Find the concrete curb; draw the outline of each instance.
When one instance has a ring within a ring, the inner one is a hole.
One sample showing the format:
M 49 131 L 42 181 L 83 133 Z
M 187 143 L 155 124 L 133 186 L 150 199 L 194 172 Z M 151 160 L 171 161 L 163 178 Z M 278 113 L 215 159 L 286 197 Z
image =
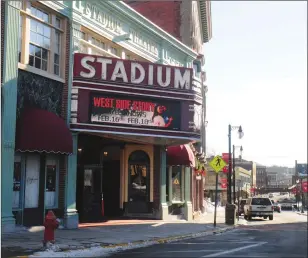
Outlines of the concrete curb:
M 308 216 L 307 212 L 303 213 L 299 212 L 297 212 L 297 214 L 305 216 Z
M 140 240 L 127 243 L 112 244 L 108 245 L 100 244 L 93 244 L 80 247 L 74 246 L 66 248 L 58 248 L 53 251 L 57 252 L 66 252 L 80 250 L 88 250 L 94 247 L 99 247 L 103 249 L 109 249 L 110 253 L 115 252 L 120 248 L 124 248 L 125 250 L 132 249 L 139 247 L 149 246 L 151 245 L 167 243 L 173 242 L 200 237 L 208 235 L 220 234 L 234 229 L 239 225 L 233 225 L 235 226 L 230 226 L 223 228 L 210 230 L 208 231 L 202 231 L 197 233 L 193 233 L 182 235 L 173 236 L 161 238 L 155 238 L 147 240 Z M 36 252 L 31 255 L 27 256 L 16 256 L 19 258 L 37 257 Z

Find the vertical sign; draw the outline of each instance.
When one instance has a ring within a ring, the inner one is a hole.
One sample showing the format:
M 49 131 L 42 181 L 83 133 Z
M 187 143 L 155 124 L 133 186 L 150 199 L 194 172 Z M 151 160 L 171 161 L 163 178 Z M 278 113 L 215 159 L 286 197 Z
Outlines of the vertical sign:
M 227 164 L 222 170 L 223 173 L 228 173 L 229 169 L 229 153 L 222 153 L 222 158 L 225 162 Z

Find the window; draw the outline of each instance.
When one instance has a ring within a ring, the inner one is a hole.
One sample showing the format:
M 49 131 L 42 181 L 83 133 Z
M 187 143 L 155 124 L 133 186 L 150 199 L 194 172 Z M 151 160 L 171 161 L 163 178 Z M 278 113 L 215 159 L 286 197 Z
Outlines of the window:
M 194 75 L 195 77 L 200 78 L 201 76 L 201 72 L 200 65 L 198 63 L 194 63 L 193 65 Z
M 92 44 L 102 49 L 106 49 L 106 47 L 105 43 L 99 40 L 94 38 L 93 36 L 92 39 Z
M 56 156 L 47 156 L 46 163 L 46 170 L 45 168 L 46 173 L 45 180 L 46 180 L 45 185 L 45 207 L 48 208 L 53 208 L 57 207 L 57 199 L 58 193 L 57 195 L 58 189 L 58 173 L 59 169 L 58 164 L 58 160 Z
M 28 15 L 22 13 L 19 38 L 20 36 L 19 57 L 19 61 L 21 64 L 28 65 L 37 69 L 53 74 L 57 76 L 61 76 L 60 72 L 61 70 L 61 52 L 62 47 L 61 44 L 63 31 L 61 30 L 62 24 L 62 20 L 54 14 L 45 11 L 34 5 L 29 6 L 30 11 Z M 23 32 L 27 34 L 26 40 L 21 41 L 23 34 Z M 25 43 L 25 47 L 21 45 Z
M 129 155 L 129 202 L 147 202 L 149 198 L 149 176 L 150 160 L 148 154 L 143 151 L 135 151 Z
M 39 188 L 40 168 L 40 157 L 39 155 L 31 154 L 32 155 L 27 155 L 26 164 L 26 169 L 25 190 L 25 208 L 37 208 L 39 204 Z
M 60 75 L 60 34 L 57 30 L 55 33 L 55 45 L 54 62 L 54 74 L 59 75 Z
M 110 53 L 115 54 L 113 55 L 118 55 L 118 49 L 114 47 L 110 47 Z
M 182 178 L 181 174 L 182 168 L 181 166 L 176 166 L 172 167 L 172 201 L 182 201 L 182 191 L 181 182 Z
M 270 199 L 266 198 L 253 198 L 252 201 L 252 203 L 250 204 L 255 205 L 271 205 Z
M 50 50 L 51 34 L 51 30 L 49 26 L 45 25 L 41 22 L 31 19 L 30 22 L 30 33 L 29 56 L 29 65 L 45 71 L 47 71 L 48 58 L 49 58 L 48 54 L 48 50 Z M 31 12 L 34 16 L 33 12 L 36 13 L 46 21 L 50 20 L 49 19 L 49 15 L 38 10 L 39 9 L 31 8 Z
M 13 209 L 20 208 L 20 203 L 21 185 L 22 178 L 21 161 L 21 156 L 15 156 L 14 168 L 13 181 L 13 202 L 12 207 Z

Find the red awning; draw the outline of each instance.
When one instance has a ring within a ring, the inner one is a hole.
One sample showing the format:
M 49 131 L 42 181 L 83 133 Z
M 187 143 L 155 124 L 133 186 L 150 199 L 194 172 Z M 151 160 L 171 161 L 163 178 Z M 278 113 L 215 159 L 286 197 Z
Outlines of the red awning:
M 52 153 L 71 154 L 73 147 L 72 137 L 71 133 L 64 120 L 53 113 L 44 110 L 34 109 L 30 108 L 23 111 L 21 117 L 17 123 L 16 130 L 16 151 L 29 152 L 41 152 Z
M 171 165 L 169 166 L 176 165 L 181 165 L 195 167 L 195 157 L 192 150 L 191 150 L 190 146 L 185 144 L 186 145 L 171 146 L 167 148 L 167 165 Z

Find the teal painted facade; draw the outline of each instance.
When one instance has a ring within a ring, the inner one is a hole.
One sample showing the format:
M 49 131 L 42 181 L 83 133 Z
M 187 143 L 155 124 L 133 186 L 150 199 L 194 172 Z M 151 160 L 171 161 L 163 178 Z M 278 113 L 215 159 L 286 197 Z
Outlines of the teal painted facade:
M 81 26 L 87 27 L 120 46 L 151 62 L 156 63 L 188 67 L 193 67 L 193 63 L 198 54 L 149 21 L 122 2 L 112 1 L 45 1 L 40 3 L 62 14 L 69 20 L 70 28 L 70 54 L 69 61 L 68 82 L 67 125 L 72 121 L 71 110 L 71 93 L 73 61 L 73 54 L 79 51 L 82 41 Z M 14 229 L 15 222 L 12 212 L 12 202 L 8 201 L 12 199 L 12 193 L 15 147 L 16 110 L 17 92 L 18 66 L 18 35 L 20 20 L 20 14 L 21 2 L 7 1 L 5 5 L 5 22 L 4 61 L 2 96 L 3 105 L 2 122 L 2 162 L 1 166 L 2 180 L 1 190 L 2 206 L 2 212 L 1 216 L 2 226 L 5 231 L 10 231 Z M 73 154 L 65 156 L 66 172 L 65 194 L 64 223 L 67 228 L 78 228 L 78 214 L 76 208 L 76 191 L 78 134 L 73 132 Z M 165 218 L 168 213 L 168 204 L 166 200 L 166 154 L 165 147 L 161 147 L 160 190 L 161 218 Z M 186 217 L 190 220 L 189 210 L 191 206 L 190 196 L 191 176 L 190 168 L 185 168 L 185 201 Z M 197 83 L 192 86 L 201 90 L 201 86 Z
M 2 129 L 1 160 L 1 199 L 2 197 L 1 206 L 2 204 L 1 211 L 2 230 L 7 231 L 13 231 L 15 226 L 15 220 L 12 213 L 12 202 L 7 200 L 12 200 L 12 193 L 14 164 L 15 142 L 16 113 L 17 91 L 17 80 L 18 72 L 17 68 L 18 64 L 18 43 L 19 21 L 20 17 L 18 8 L 20 7 L 21 2 L 7 1 L 5 4 L 5 24 L 9 24 L 9 26 L 5 26 L 4 33 L 5 33 L 4 52 L 3 63 L 5 64 L 3 67 L 2 106 L 2 124 L 1 131 Z

